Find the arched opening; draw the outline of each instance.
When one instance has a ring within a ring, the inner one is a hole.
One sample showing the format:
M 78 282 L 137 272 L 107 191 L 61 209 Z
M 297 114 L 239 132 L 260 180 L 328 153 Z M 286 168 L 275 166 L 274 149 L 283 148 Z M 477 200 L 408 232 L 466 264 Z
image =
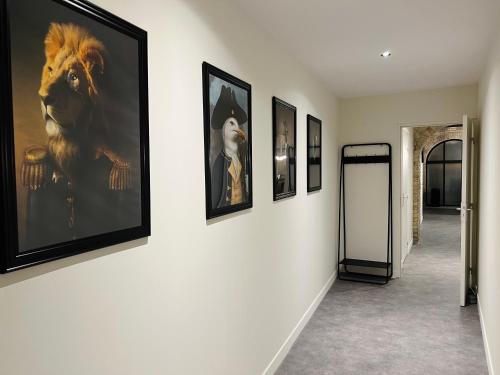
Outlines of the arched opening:
M 461 198 L 462 158 L 462 141 L 458 139 L 451 139 L 439 143 L 433 147 L 427 155 L 426 164 L 426 187 L 425 202 L 427 207 L 456 207 L 460 206 Z

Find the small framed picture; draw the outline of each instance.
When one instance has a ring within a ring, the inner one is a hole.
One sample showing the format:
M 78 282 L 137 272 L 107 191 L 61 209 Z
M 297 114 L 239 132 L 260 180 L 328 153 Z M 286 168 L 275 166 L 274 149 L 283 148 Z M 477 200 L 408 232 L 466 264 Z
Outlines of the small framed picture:
M 205 182 L 206 204 L 206 218 L 209 219 L 230 213 L 250 208 L 253 204 L 252 191 L 252 130 L 251 103 L 251 85 L 209 64 L 204 61 L 203 68 L 204 135 L 205 151 Z
M 307 191 L 310 192 L 320 190 L 322 186 L 322 161 L 321 163 L 322 155 L 322 121 L 310 115 L 307 115 Z
M 274 201 L 296 195 L 296 170 L 297 166 L 296 159 L 296 107 L 280 99 L 273 97 L 272 101 L 273 119 L 273 197 Z
M 150 235 L 149 159 L 147 67 L 147 33 L 139 28 L 86 1 L 78 0 L 0 0 L 0 55 L 2 68 L 0 73 L 1 119 L 0 135 L 1 167 L 0 185 L 2 189 L 0 204 L 2 231 L 0 238 L 0 272 L 5 272 Z

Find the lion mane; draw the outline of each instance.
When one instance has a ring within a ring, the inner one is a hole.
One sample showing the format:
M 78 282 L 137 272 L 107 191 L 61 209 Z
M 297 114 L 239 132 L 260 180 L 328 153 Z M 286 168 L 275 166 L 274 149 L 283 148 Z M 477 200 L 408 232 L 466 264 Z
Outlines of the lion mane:
M 43 116 L 48 137 L 48 150 L 60 169 L 70 177 L 74 177 L 78 168 L 82 161 L 91 158 L 95 159 L 97 155 L 104 147 L 107 132 L 102 100 L 107 54 L 103 43 L 90 34 L 86 29 L 70 23 L 64 24 L 52 23 L 44 40 L 46 61 L 43 67 L 39 92 Z

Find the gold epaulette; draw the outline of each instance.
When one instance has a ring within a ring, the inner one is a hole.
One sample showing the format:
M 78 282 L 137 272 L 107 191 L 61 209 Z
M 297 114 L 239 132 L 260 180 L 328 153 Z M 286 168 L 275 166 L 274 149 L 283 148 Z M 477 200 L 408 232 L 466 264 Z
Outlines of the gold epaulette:
M 95 159 L 99 159 L 103 155 L 108 158 L 108 160 L 112 162 L 113 165 L 110 172 L 108 185 L 110 190 L 118 191 L 122 191 L 131 189 L 133 184 L 132 175 L 132 168 L 131 163 L 123 159 L 108 146 L 103 144 L 96 147 Z
M 47 172 L 47 163 L 46 159 L 47 155 L 47 150 L 44 146 L 34 145 L 28 147 L 25 151 L 21 171 L 21 181 L 22 185 L 32 191 L 36 191 L 45 185 Z
M 113 166 L 110 172 L 109 179 L 109 187 L 111 190 L 120 191 L 127 190 L 132 188 L 132 172 L 131 163 L 120 159 L 115 159 L 113 162 Z

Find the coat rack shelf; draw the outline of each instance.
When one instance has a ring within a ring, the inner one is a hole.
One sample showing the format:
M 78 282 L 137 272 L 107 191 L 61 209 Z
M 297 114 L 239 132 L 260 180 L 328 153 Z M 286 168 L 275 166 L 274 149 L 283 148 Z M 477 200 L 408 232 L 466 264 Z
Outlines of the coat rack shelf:
M 338 239 L 338 279 L 343 280 L 380 284 L 387 284 L 393 274 L 393 262 L 392 201 L 392 149 L 390 143 L 366 143 L 362 144 L 352 144 L 344 145 L 342 149 L 339 196 L 339 216 Z M 387 213 L 388 217 L 387 226 L 387 245 L 384 260 L 378 261 L 363 259 L 357 259 L 348 257 L 348 251 L 346 237 L 346 201 L 345 197 L 346 187 L 346 165 L 354 165 L 356 164 L 385 164 L 388 168 L 388 195 Z M 369 154 L 376 146 L 380 146 L 383 154 Z M 345 151 L 350 150 L 360 151 L 364 155 L 347 155 Z M 374 273 L 368 270 L 379 270 Z

